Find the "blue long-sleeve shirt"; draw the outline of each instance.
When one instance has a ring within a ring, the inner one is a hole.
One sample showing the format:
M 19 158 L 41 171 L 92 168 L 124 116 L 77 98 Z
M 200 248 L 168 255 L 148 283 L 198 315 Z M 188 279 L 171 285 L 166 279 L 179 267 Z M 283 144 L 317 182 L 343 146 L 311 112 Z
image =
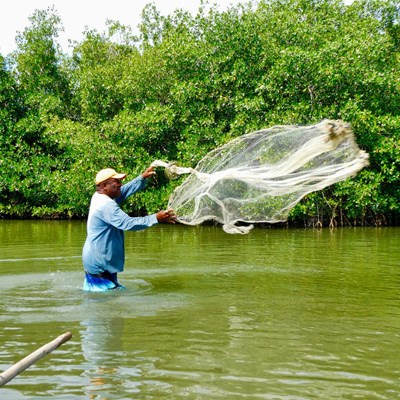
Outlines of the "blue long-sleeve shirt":
M 121 193 L 118 198 L 112 199 L 108 196 L 104 194 L 96 193 L 92 196 L 87 224 L 87 237 L 83 249 L 82 257 L 84 270 L 92 274 L 99 274 L 105 271 L 112 273 L 117 273 L 123 271 L 124 265 L 124 231 L 129 230 L 143 230 L 158 223 L 157 219 L 155 214 L 143 217 L 130 217 L 118 205 L 128 197 L 145 187 L 145 180 L 141 175 L 121 187 Z

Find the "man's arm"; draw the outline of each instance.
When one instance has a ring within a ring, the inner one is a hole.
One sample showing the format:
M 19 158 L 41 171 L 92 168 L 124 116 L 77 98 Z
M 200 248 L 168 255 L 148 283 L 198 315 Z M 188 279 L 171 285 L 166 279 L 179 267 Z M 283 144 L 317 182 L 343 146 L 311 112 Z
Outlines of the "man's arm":
M 162 210 L 154 214 L 142 217 L 131 217 L 122 210 L 120 208 L 116 203 L 110 202 L 103 210 L 102 215 L 103 219 L 108 223 L 121 230 L 128 231 L 133 231 L 142 230 L 152 226 L 158 223 L 170 223 L 174 224 L 176 220 L 176 216 L 173 210 Z
M 152 226 L 158 223 L 158 220 L 156 214 L 154 214 L 142 217 L 131 217 L 127 214 L 114 202 L 110 202 L 107 206 L 103 208 L 102 213 L 102 219 L 113 226 L 121 230 L 128 231 L 133 231 L 142 230 Z
M 117 198 L 115 200 L 118 204 L 122 203 L 125 199 L 137 192 L 144 189 L 146 184 L 146 179 L 151 177 L 151 176 L 155 175 L 154 167 L 149 167 L 140 175 L 131 181 L 125 184 L 121 188 L 121 195 Z

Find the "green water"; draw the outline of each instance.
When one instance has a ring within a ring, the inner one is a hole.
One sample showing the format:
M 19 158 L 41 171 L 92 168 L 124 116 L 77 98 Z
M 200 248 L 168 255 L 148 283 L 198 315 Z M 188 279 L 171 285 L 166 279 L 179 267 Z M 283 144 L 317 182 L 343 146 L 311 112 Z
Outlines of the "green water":
M 128 290 L 91 295 L 81 292 L 83 276 L 80 255 L 85 235 L 85 222 L 0 221 L 0 333 L 1 337 L 0 366 L 3 370 L 66 331 L 72 332 L 72 339 L 25 371 L 0 390 L 0 399 L 230 399 L 400 399 L 400 228 L 353 228 L 329 230 L 257 229 L 245 236 L 228 235 L 219 228 L 160 225 L 141 232 L 126 233 L 126 268 L 119 278 Z

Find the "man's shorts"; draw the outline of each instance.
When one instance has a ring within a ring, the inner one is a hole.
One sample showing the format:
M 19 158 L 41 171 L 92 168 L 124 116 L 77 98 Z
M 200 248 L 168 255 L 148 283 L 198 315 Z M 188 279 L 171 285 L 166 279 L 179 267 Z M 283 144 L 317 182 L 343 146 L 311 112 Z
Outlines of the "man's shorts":
M 111 273 L 107 271 L 100 274 L 91 274 L 85 271 L 85 277 L 83 287 L 83 291 L 98 292 L 113 290 L 118 289 L 122 289 L 125 287 L 118 283 L 117 277 L 117 273 Z

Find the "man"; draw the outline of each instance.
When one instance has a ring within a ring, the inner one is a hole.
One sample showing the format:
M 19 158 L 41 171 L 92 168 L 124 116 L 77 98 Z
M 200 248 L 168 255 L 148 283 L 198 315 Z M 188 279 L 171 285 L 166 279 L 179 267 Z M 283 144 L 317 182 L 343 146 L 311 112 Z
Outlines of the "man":
M 172 210 L 163 210 L 151 215 L 143 217 L 130 217 L 118 206 L 127 198 L 145 187 L 146 179 L 155 174 L 154 167 L 148 167 L 145 172 L 126 184 L 122 185 L 121 180 L 125 178 L 126 174 L 118 173 L 113 169 L 109 168 L 101 170 L 95 177 L 96 190 L 91 200 L 87 225 L 87 237 L 83 249 L 82 259 L 85 272 L 84 291 L 103 291 L 124 287 L 118 283 L 117 274 L 124 270 L 124 231 L 142 230 L 159 223 L 175 223 L 176 216 Z

